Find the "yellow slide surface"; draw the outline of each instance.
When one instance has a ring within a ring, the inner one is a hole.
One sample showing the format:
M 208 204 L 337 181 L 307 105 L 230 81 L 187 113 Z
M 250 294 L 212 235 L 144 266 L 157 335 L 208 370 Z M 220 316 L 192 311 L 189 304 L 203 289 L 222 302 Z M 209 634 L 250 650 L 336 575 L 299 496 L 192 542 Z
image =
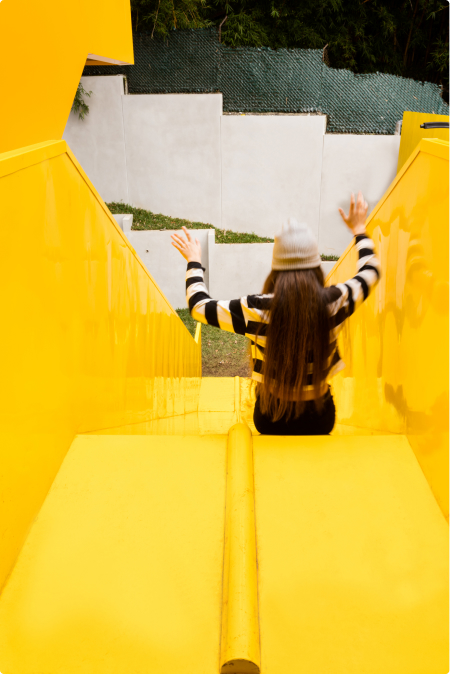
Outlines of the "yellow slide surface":
M 85 60 L 112 63 L 133 61 L 129 4 L 124 0 L 67 3 L 2 0 L 0 10 L 9 100 L 0 112 L 0 177 L 0 201 L 14 206 L 2 222 L 0 254 L 2 384 L 0 392 L 0 674 L 447 674 L 448 668 L 448 140 L 448 136 L 419 131 L 421 121 L 433 121 L 428 114 L 405 113 L 397 176 L 367 222 L 381 261 L 382 278 L 372 296 L 345 324 L 339 347 L 347 366 L 332 382 L 339 420 L 330 437 L 266 437 L 258 435 L 252 420 L 254 393 L 248 379 L 201 377 L 201 326 L 192 338 L 133 249 L 61 136 Z M 351 245 L 333 269 L 327 283 L 341 283 L 355 275 L 355 249 Z M 41 86 L 44 63 L 48 86 Z
M 128 671 L 165 673 L 264 672 L 275 674 L 290 672 L 352 674 L 432 674 L 445 671 L 448 633 L 447 606 L 447 524 L 405 436 L 351 435 L 339 428 L 332 438 L 278 438 L 250 435 L 247 426 L 239 422 L 231 428 L 242 436 L 206 435 L 80 435 L 74 440 L 20 555 L 0 602 L 0 660 L 3 673 L 32 674 L 37 671 L 100 674 Z M 214 383 L 218 394 L 211 406 L 227 408 L 235 406 L 231 380 L 204 380 L 209 393 Z M 238 419 L 247 402 L 242 399 L 233 412 Z M 230 660 L 225 653 L 234 653 L 228 670 L 219 667 Z M 251 546 L 256 531 L 257 563 Z
M 157 672 L 172 674 L 218 671 L 218 649 L 220 634 L 226 458 L 226 436 L 171 438 L 164 436 L 79 436 L 73 443 L 25 545 L 0 602 L 0 671 L 4 674 L 19 674 L 40 672 L 110 674 Z
M 447 671 L 448 606 L 447 526 L 405 436 L 351 436 L 324 438 L 273 438 L 260 436 L 254 439 L 257 528 L 262 672 L 281 674 L 287 672 L 349 674 L 436 674 Z

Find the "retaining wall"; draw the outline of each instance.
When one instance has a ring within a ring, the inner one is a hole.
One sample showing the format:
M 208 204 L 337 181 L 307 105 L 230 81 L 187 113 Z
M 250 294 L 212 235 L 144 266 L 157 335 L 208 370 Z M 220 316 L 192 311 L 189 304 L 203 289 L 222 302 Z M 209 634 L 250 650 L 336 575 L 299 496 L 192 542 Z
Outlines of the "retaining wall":
M 263 284 L 271 268 L 273 243 L 239 244 L 215 244 L 215 230 L 192 230 L 193 236 L 199 239 L 202 249 L 202 264 L 206 269 L 204 278 L 213 299 L 233 299 L 249 294 L 256 294 L 262 291 Z M 180 254 L 171 244 L 171 231 L 133 231 L 124 232 L 144 264 L 170 303 L 175 308 L 186 308 L 185 289 L 185 280 L 186 262 Z M 322 267 L 326 276 L 330 272 L 335 262 L 323 262 Z
M 343 226 L 337 210 L 338 206 L 347 206 L 350 192 L 361 189 L 368 199 L 370 211 L 381 198 L 396 174 L 400 136 L 326 134 L 326 115 L 222 115 L 222 94 L 170 94 L 124 95 L 123 76 L 82 77 L 83 88 L 93 93 L 88 101 L 91 110 L 83 122 L 70 113 L 64 135 L 70 146 L 105 201 L 120 201 L 175 217 L 180 217 L 228 229 L 273 236 L 284 220 L 291 216 L 306 221 L 317 235 L 321 253 L 341 254 L 352 237 Z

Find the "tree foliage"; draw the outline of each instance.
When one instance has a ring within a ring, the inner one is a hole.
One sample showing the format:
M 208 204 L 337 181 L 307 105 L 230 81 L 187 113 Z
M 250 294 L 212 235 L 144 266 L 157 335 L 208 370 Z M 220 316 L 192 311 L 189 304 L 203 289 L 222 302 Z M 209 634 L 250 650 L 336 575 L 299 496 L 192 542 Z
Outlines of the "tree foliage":
M 179 29 L 205 28 L 215 24 L 207 17 L 208 8 L 205 0 L 131 0 L 133 31 L 138 32 L 142 30 L 151 31 L 152 35 L 168 36 L 170 30 Z
M 334 68 L 347 68 L 357 73 L 383 72 L 435 83 L 443 86 L 444 96 L 448 101 L 448 4 L 446 0 L 297 0 L 131 0 L 133 28 L 135 32 L 148 31 L 155 35 L 168 37 L 172 29 L 218 26 L 226 19 L 221 28 L 221 42 L 233 47 L 244 46 L 279 48 L 304 48 L 325 49 L 325 61 Z
M 85 96 L 90 97 L 93 91 L 88 92 L 83 88 L 81 80 L 78 85 L 77 89 L 72 105 L 71 111 L 76 114 L 77 113 L 80 120 L 84 120 L 85 116 L 89 113 L 89 107 L 83 97 Z

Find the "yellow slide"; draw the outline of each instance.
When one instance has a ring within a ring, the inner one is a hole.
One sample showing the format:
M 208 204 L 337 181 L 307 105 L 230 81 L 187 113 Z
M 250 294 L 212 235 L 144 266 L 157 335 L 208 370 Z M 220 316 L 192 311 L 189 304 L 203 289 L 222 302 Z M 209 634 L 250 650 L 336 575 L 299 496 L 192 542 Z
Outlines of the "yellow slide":
M 252 393 L 247 379 L 201 379 L 200 330 L 193 340 L 153 281 L 60 135 L 86 57 L 132 61 L 131 35 L 122 0 L 95 5 L 88 31 L 85 20 L 90 5 L 81 1 L 77 20 L 55 0 L 45 1 L 41 13 L 26 20 L 45 21 L 47 52 L 56 29 L 49 19 L 67 11 L 80 36 L 80 54 L 67 58 L 67 83 L 60 108 L 42 110 L 42 122 L 21 130 L 19 90 L 5 121 L 15 131 L 0 158 L 0 200 L 6 207 L 1 239 L 2 326 L 0 348 L 3 355 L 0 418 L 0 668 L 1 674 L 445 674 L 448 670 L 448 480 L 448 140 L 422 137 L 400 167 L 396 179 L 370 216 L 369 225 L 384 271 L 376 291 L 344 327 L 340 348 L 347 366 L 332 383 L 340 421 L 331 437 L 259 437 L 252 424 Z M 354 275 L 354 248 L 347 249 L 328 280 L 334 284 Z M 413 113 L 404 113 L 402 150 L 418 129 Z M 105 11 L 112 16 L 110 30 L 93 39 Z M 15 17 L 11 0 L 0 2 L 0 17 Z M 60 49 L 79 44 L 72 34 Z

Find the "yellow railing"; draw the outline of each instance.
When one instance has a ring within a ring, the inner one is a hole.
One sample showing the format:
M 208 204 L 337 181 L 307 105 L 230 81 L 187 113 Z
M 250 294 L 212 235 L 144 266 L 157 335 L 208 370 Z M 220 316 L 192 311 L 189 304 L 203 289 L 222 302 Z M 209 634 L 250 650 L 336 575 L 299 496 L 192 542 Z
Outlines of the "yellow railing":
M 75 434 L 189 412 L 197 410 L 201 371 L 201 343 L 190 335 L 148 273 L 64 141 L 54 141 L 0 155 L 0 199 L 3 206 L 1 245 L 2 329 L 0 339 L 2 358 L 2 385 L 0 391 L 0 448 L 2 505 L 0 527 L 0 587 L 8 573 Z
M 448 514 L 448 182 L 448 143 L 438 140 L 422 140 L 369 218 L 368 230 L 374 240 L 381 263 L 382 278 L 373 294 L 345 325 L 339 345 L 347 367 L 332 381 L 341 423 L 380 431 L 406 434 L 427 479 L 444 513 Z M 354 275 L 356 267 L 356 250 L 351 244 L 327 279 L 328 284 L 342 282 Z
M 403 115 L 399 154 L 397 169 L 397 173 L 401 170 L 422 139 L 428 139 L 435 138 L 449 142 L 449 128 L 435 128 L 429 129 L 421 128 L 421 125 L 428 122 L 444 122 L 448 124 L 449 120 L 449 116 L 431 114 L 427 113 L 406 111 Z

